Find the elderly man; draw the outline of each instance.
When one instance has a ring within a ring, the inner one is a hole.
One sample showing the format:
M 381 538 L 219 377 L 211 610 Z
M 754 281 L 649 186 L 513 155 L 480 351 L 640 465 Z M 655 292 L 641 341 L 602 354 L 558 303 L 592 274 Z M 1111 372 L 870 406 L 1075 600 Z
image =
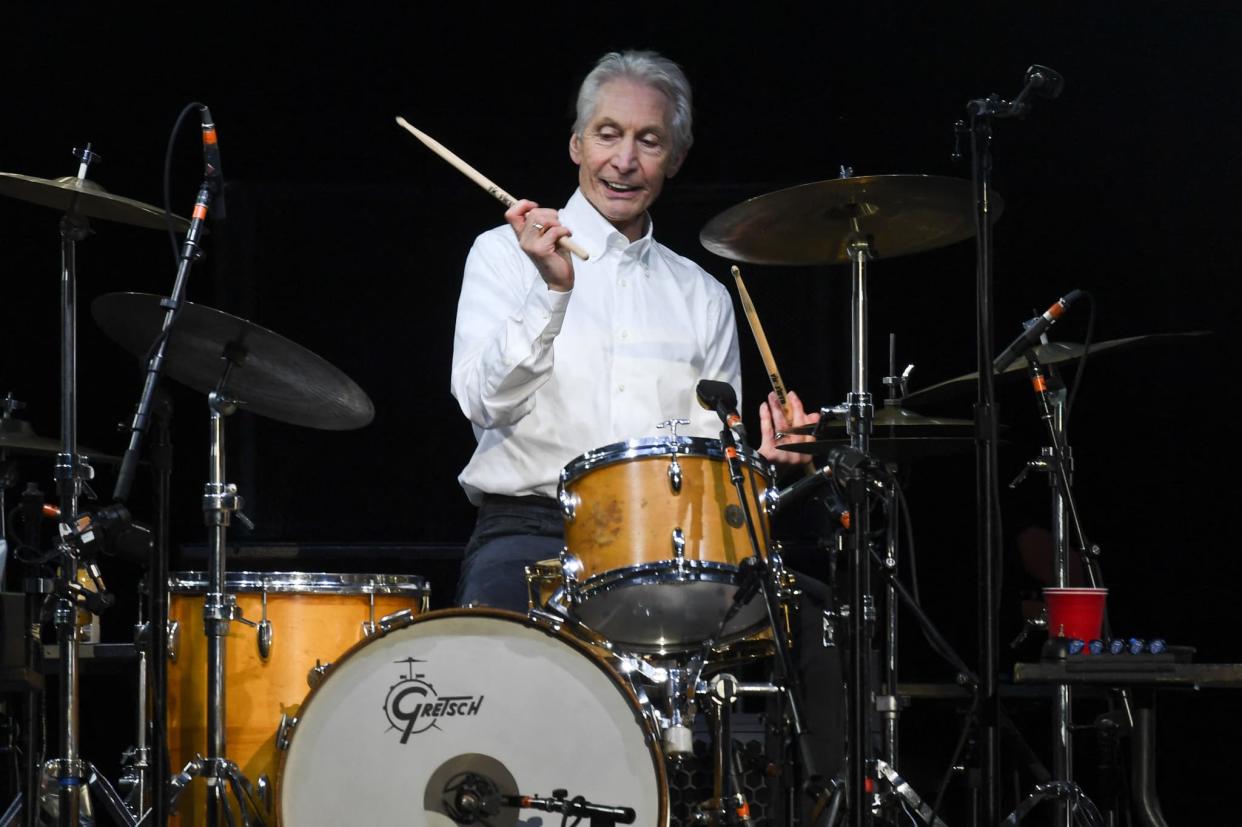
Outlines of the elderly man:
M 632 438 L 654 436 L 657 423 L 680 417 L 691 421 L 681 434 L 716 439 L 722 429 L 717 414 L 698 405 L 695 389 L 700 379 L 722 380 L 740 392 L 738 344 L 731 299 L 724 286 L 697 265 L 656 241 L 649 209 L 684 161 L 691 144 L 691 92 L 684 74 L 676 64 L 650 51 L 606 54 L 585 78 L 577 98 L 577 117 L 569 142 L 569 155 L 578 168 L 578 189 L 560 211 L 520 200 L 506 212 L 507 224 L 479 235 L 468 257 L 458 311 L 453 358 L 452 391 L 474 427 L 479 446 L 458 479 L 480 513 L 462 567 L 456 602 L 526 611 L 525 566 L 559 555 L 564 542 L 564 519 L 555 498 L 560 469 L 582 453 Z M 821 584 L 806 583 L 797 633 L 800 676 L 812 692 L 806 723 L 821 774 L 832 775 L 839 768 L 843 727 L 840 666 L 822 618 L 828 597 Z M 784 466 L 804 463 L 807 457 L 775 448 L 775 431 L 812 420 L 795 394 L 788 395 L 792 422 L 786 422 L 774 393 L 760 408 L 762 457 Z M 587 261 L 574 260 L 556 242 L 569 236 L 590 254 Z
M 578 454 L 626 439 L 654 435 L 656 423 L 676 417 L 692 420 L 682 434 L 716 438 L 721 428 L 717 415 L 698 406 L 694 391 L 700 378 L 722 380 L 740 391 L 740 368 L 732 302 L 725 288 L 698 266 L 656 241 L 648 209 L 683 162 L 691 143 L 691 88 L 677 64 L 651 52 L 626 52 L 603 57 L 582 83 L 568 153 L 578 168 L 578 189 L 560 212 L 524 200 L 506 211 L 507 224 L 480 235 L 468 257 L 458 311 L 452 371 L 452 391 L 473 425 L 479 446 L 458 480 L 481 512 L 463 564 L 457 603 L 525 610 L 524 566 L 559 554 L 564 520 L 554 500 L 560 468 Z M 789 465 L 807 458 L 774 448 L 774 430 L 786 426 L 779 405 L 761 405 L 762 456 Z M 591 254 L 588 261 L 574 261 L 556 242 L 570 235 Z M 809 421 L 796 395 L 790 395 L 793 425 Z

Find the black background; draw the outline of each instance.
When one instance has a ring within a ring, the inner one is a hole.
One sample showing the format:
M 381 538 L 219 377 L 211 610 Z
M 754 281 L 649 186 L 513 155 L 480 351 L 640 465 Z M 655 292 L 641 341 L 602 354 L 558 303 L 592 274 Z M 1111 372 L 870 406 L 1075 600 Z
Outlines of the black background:
M 90 175 L 113 193 L 160 205 L 162 159 L 177 112 L 192 99 L 210 104 L 219 129 L 230 211 L 192 275 L 188 298 L 250 319 L 325 357 L 365 388 L 378 413 L 366 430 L 317 432 L 241 413 L 229 422 L 230 479 L 240 485 L 258 529 L 231 539 L 299 543 L 456 544 L 468 537 L 474 515 L 454 479 L 474 447 L 470 428 L 447 391 L 459 270 L 473 236 L 501 220 L 497 204 L 393 124 L 399 113 L 445 143 L 510 192 L 558 206 L 572 193 L 576 173 L 565 152 L 576 85 L 600 53 L 617 48 L 654 48 L 681 62 L 696 90 L 696 145 L 653 211 L 660 238 L 731 286 L 727 263 L 699 247 L 697 233 L 713 215 L 755 194 L 836 176 L 843 163 L 859 174 L 970 175 L 969 164 L 951 162 L 952 128 L 971 97 L 1016 95 L 1030 63 L 1049 64 L 1067 78 L 1063 96 L 995 129 L 995 186 L 1006 206 L 996 229 L 996 345 L 1004 345 L 1031 314 L 1075 286 L 1094 294 L 1097 339 L 1209 329 L 1215 333 L 1092 358 L 1072 419 L 1078 501 L 1090 536 L 1103 548 L 1113 624 L 1120 633 L 1196 646 L 1202 661 L 1238 661 L 1235 602 L 1241 573 L 1231 519 L 1237 503 L 1235 336 L 1240 125 L 1236 99 L 1242 14 L 1226 3 L 770 4 L 531 4 L 520 8 L 462 2 L 449 6 L 325 7 L 284 4 L 133 15 L 62 3 L 53 11 L 9 10 L 1 62 L 0 170 L 53 178 L 76 171 L 69 150 L 90 140 L 105 160 Z M 872 391 L 880 395 L 890 332 L 917 388 L 975 369 L 974 247 L 968 242 L 871 267 Z M 0 198 L 0 391 L 13 390 L 40 435 L 58 433 L 58 241 L 56 212 Z M 166 234 L 95 220 L 93 237 L 78 246 L 80 442 L 99 453 L 120 454 L 126 443 L 115 424 L 128 419 L 141 386 L 137 361 L 110 342 L 89 317 L 90 300 L 111 291 L 168 292 L 175 271 Z M 743 268 L 785 380 L 813 406 L 839 403 L 848 389 L 848 268 Z M 915 466 L 908 482 L 927 608 L 968 659 L 975 651 L 974 461 L 970 452 Z M 1158 778 L 1173 821 L 1215 812 L 1239 732 L 1229 694 L 1167 694 Z M 173 519 L 177 545 L 201 543 L 207 421 L 202 395 L 171 385 L 176 411 Z M 1014 493 L 1005 488 L 1006 582 L 1002 640 L 1018 630 L 1018 595 L 1038 585 L 1016 562 L 1015 535 L 1048 522 L 1047 488 L 1035 477 Z M 1007 483 L 1042 442 L 1034 407 L 1019 381 L 999 385 L 1006 438 L 999 476 Z M 201 174 L 194 118 L 176 137 L 171 207 L 187 215 Z M 743 324 L 744 412 L 754 433 L 765 371 Z M 951 678 L 907 624 L 908 678 L 939 681 Z M 912 761 L 937 778 L 949 746 L 909 736 Z M 915 729 L 954 731 L 947 709 L 927 705 L 909 713 Z M 973 386 L 920 413 L 970 418 Z M 1053 331 L 1054 338 L 1081 342 L 1088 313 L 1084 304 Z M 141 519 L 153 516 L 145 478 L 130 503 Z M 1030 714 L 1031 741 L 1046 741 L 1046 716 Z M 102 463 L 96 490 L 108 500 L 114 470 Z M 453 582 L 439 574 L 434 603 L 446 606 Z M 25 474 L 51 491 L 50 471 L 35 464 Z M 408 572 L 444 565 L 411 553 Z M 135 575 L 120 564 L 113 579 L 127 584 Z M 129 618 L 107 621 L 123 637 Z

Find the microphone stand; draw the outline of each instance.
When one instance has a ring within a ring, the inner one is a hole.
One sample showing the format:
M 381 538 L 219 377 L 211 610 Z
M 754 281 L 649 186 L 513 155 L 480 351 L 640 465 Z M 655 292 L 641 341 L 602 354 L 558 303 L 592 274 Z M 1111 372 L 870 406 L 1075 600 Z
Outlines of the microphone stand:
M 719 410 L 723 425 L 720 438 L 727 461 L 731 480 L 737 492 L 752 548 L 753 573 L 766 608 L 769 626 L 772 630 L 776 653 L 776 662 L 786 690 L 788 716 L 791 730 L 797 744 L 804 775 L 805 791 L 817 802 L 832 790 L 818 774 L 812 752 L 803 736 L 802 704 L 805 697 L 798 674 L 795 669 L 785 628 L 781 621 L 781 607 L 776 571 L 763 554 L 747 497 L 742 464 L 727 411 Z M 721 801 L 729 800 L 733 793 L 730 773 L 724 773 L 719 797 Z M 736 811 L 729 808 L 730 817 L 736 817 Z
M 152 453 L 155 464 L 158 524 L 149 567 L 150 619 L 148 641 L 150 648 L 153 745 L 150 762 L 154 776 L 152 806 L 154 827 L 164 827 L 168 816 L 168 802 L 162 781 L 167 775 L 167 678 L 166 655 L 168 648 L 167 620 L 168 612 L 167 577 L 170 548 L 169 512 L 171 484 L 171 444 L 169 440 L 171 402 L 161 393 L 160 408 L 153 413 L 158 423 L 158 441 Z M 208 175 L 200 186 L 181 252 L 171 296 L 160 301 L 166 312 L 154 352 L 148 362 L 144 384 L 131 427 L 130 443 L 125 452 L 113 493 L 114 501 L 125 502 L 129 497 L 143 442 L 150 424 L 172 330 L 183 302 L 192 264 L 202 256 L 200 241 L 205 228 L 207 212 L 219 184 Z
M 976 319 L 978 388 L 975 408 L 976 452 L 977 569 L 979 677 L 977 712 L 981 798 L 980 823 L 995 826 L 1000 820 L 1000 746 L 998 688 L 999 677 L 998 606 L 998 576 L 1001 545 L 999 503 L 996 495 L 998 470 L 997 448 L 998 438 L 994 389 L 992 333 L 994 326 L 991 167 L 992 117 L 998 113 L 1002 101 L 995 95 L 968 103 L 974 197 L 977 256 L 976 283 Z M 959 121 L 959 132 L 966 127 Z
M 969 126 L 959 120 L 955 129 L 959 137 L 969 131 L 971 142 L 972 178 L 975 200 L 974 216 L 977 253 L 976 286 L 976 319 L 978 390 L 975 411 L 976 439 L 976 491 L 978 566 L 979 668 L 978 741 L 982 795 L 980 819 L 986 826 L 999 823 L 1000 814 L 999 656 L 998 624 L 1001 535 L 997 457 L 998 427 L 993 378 L 994 276 L 992 222 L 992 120 L 1026 115 L 1030 108 L 1029 97 L 1032 92 L 1052 99 L 1060 94 L 1064 79 L 1046 67 L 1034 65 L 1027 70 L 1022 91 L 1012 103 L 994 94 L 967 102 Z
M 1102 576 L 1098 565 L 1099 547 L 1087 539 L 1072 492 L 1071 477 L 1073 466 L 1072 453 L 1065 439 L 1065 389 L 1058 380 L 1055 389 L 1051 388 L 1048 374 L 1032 346 L 1025 354 L 1031 386 L 1035 393 L 1041 419 L 1046 425 L 1049 442 L 1040 459 L 1029 462 L 1027 468 L 1037 467 L 1049 473 L 1049 483 L 1053 490 L 1052 521 L 1054 540 L 1054 574 L 1057 587 L 1069 586 L 1069 538 L 1071 526 L 1076 537 L 1090 587 L 1102 587 Z M 1094 809 L 1094 805 L 1074 781 L 1073 760 L 1073 689 L 1063 682 L 1055 687 L 1052 718 L 1053 734 L 1053 782 L 1073 794 L 1055 796 L 1055 824 L 1072 825 L 1077 807 Z M 1128 719 L 1133 722 L 1128 693 L 1122 688 L 1120 698 Z M 1110 639 L 1111 632 L 1106 610 L 1104 617 L 1103 636 Z M 1023 805 L 1041 793 L 1038 788 Z M 1011 820 L 1024 808 L 1021 804 Z

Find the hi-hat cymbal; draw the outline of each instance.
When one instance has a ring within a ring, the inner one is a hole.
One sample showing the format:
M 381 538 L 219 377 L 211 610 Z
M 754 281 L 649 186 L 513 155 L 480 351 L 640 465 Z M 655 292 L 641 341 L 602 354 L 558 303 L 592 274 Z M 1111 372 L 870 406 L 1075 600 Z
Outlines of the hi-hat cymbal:
M 851 262 L 847 246 L 856 239 L 869 241 L 871 258 L 888 258 L 930 250 L 970 238 L 975 234 L 973 189 L 970 180 L 928 175 L 886 175 L 839 178 L 801 185 L 752 198 L 717 215 L 701 230 L 700 241 L 707 250 L 728 259 L 759 264 L 794 265 L 838 264 Z M 991 207 L 994 218 L 1000 216 L 1002 200 L 993 193 Z
M 0 193 L 25 201 L 56 209 L 63 213 L 73 212 L 80 215 L 153 229 L 167 229 L 166 211 L 138 201 L 111 194 L 94 181 L 68 176 L 52 180 L 10 173 L 0 172 Z M 189 222 L 180 216 L 172 215 L 173 228 L 182 232 L 188 228 Z
M 949 379 L 931 386 L 911 392 L 902 399 L 902 403 L 926 404 L 956 398 L 971 390 L 977 382 L 979 374 L 974 372 Z M 1091 356 L 1174 339 L 1205 336 L 1211 331 L 1190 331 L 1177 333 L 1153 334 L 1114 339 L 1092 344 L 1089 352 Z M 1081 359 L 1086 351 L 1084 344 L 1068 342 L 1051 342 L 1035 346 L 1036 358 L 1045 366 Z M 1003 371 L 1002 375 L 1025 373 L 1029 365 L 1024 355 Z
M 255 324 L 211 308 L 185 302 L 173 326 L 166 354 L 165 368 L 169 376 L 203 394 L 213 391 L 221 379 L 226 351 L 233 363 L 224 393 L 253 413 L 292 424 L 327 430 L 350 430 L 368 425 L 374 417 L 374 406 L 364 391 L 335 366 L 301 346 Z M 92 306 L 93 315 L 104 332 L 133 354 L 144 358 L 162 327 L 165 314 L 160 296 L 135 293 L 110 293 L 96 299 Z
M 38 436 L 29 422 L 13 418 L 5 417 L 0 419 L 0 453 L 55 456 L 62 451 L 61 440 Z M 93 462 L 115 464 L 121 462 L 119 457 L 100 453 L 80 445 L 77 450 L 80 455 L 85 455 Z
M 974 443 L 974 423 L 969 420 L 927 417 L 906 409 L 886 405 L 874 411 L 872 433 L 869 443 L 871 453 L 884 460 L 901 463 L 937 456 L 970 451 Z M 840 421 L 826 421 L 819 426 L 813 424 L 791 428 L 783 432 L 790 434 L 815 434 L 818 427 L 818 438 L 812 441 L 779 445 L 781 449 L 804 454 L 823 455 L 835 447 L 849 444 L 845 423 Z

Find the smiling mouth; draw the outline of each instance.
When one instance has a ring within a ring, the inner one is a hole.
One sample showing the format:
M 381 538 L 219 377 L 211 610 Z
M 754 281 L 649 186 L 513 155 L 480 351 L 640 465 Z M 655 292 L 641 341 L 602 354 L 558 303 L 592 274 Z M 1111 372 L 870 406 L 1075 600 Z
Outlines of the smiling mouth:
M 606 188 L 610 191 L 618 193 L 630 193 L 639 191 L 641 188 L 636 185 L 620 184 L 601 179 Z

